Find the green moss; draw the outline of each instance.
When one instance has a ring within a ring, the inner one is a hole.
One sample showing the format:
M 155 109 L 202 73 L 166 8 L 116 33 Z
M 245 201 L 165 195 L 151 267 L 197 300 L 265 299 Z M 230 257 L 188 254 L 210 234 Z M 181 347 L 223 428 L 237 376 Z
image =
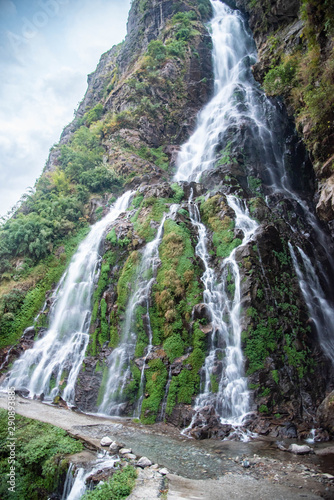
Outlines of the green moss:
M 158 413 L 159 407 L 164 395 L 164 391 L 167 379 L 167 370 L 161 359 L 156 359 L 149 362 L 150 369 L 145 371 L 146 383 L 145 392 L 148 392 L 148 397 L 144 399 L 142 404 L 141 421 L 145 424 L 153 424 L 155 421 Z
M 132 362 L 131 365 L 131 371 L 132 377 L 130 381 L 125 388 L 124 393 L 125 398 L 126 396 L 126 401 L 130 402 L 131 404 L 135 402 L 138 398 L 138 392 L 140 388 L 141 376 L 141 372 L 139 368 Z
M 120 310 L 125 310 L 125 307 L 130 295 L 131 291 L 131 283 L 136 273 L 139 262 L 139 257 L 138 252 L 134 251 L 129 256 L 125 263 L 119 278 L 117 285 L 117 292 L 118 296 L 117 303 Z
M 135 331 L 137 336 L 137 342 L 134 357 L 143 357 L 145 348 L 148 344 L 149 340 L 144 327 L 143 317 L 146 313 L 146 309 L 142 306 L 138 306 L 135 312 L 135 322 L 134 326 L 133 331 Z
M 179 335 L 183 341 L 187 341 L 189 336 L 184 323 L 190 321 L 193 306 L 199 301 L 201 294 L 198 279 L 200 271 L 194 264 L 194 252 L 189 231 L 184 225 L 168 219 L 164 226 L 164 235 L 159 250 L 161 264 L 157 276 L 157 282 L 154 288 L 154 304 L 150 312 L 154 343 L 158 344 L 165 338 L 175 335 L 175 340 Z M 176 352 L 181 355 L 179 347 Z

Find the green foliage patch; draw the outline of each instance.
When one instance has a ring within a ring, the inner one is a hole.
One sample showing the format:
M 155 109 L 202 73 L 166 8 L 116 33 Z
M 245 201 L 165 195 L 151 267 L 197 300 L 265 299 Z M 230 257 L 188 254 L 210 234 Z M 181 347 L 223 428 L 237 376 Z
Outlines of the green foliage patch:
M 83 495 L 82 500 L 121 500 L 127 498 L 130 494 L 135 484 L 135 481 L 137 477 L 137 471 L 132 465 L 128 465 L 121 470 L 116 472 L 109 480 L 103 483 L 98 485 L 93 491 L 88 492 Z
M 9 449 L 7 445 L 8 429 L 6 410 L 0 409 L 0 495 L 3 500 L 15 499 L 20 500 L 25 499 L 34 500 L 47 499 L 57 488 L 61 480 L 66 474 L 68 464 L 67 455 L 80 452 L 83 448 L 82 443 L 68 436 L 66 431 L 48 424 L 28 419 L 16 414 L 15 419 L 16 426 L 15 431 L 16 442 L 15 446 L 16 458 L 16 484 L 15 493 L 8 491 L 7 474 L 9 470 Z

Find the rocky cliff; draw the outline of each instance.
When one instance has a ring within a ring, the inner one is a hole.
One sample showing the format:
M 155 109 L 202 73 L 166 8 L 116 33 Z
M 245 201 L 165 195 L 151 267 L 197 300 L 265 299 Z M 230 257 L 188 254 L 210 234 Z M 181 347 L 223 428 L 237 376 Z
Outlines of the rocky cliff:
M 273 181 L 261 147 L 255 144 L 252 123 L 245 118 L 240 126 L 231 125 L 216 147 L 214 164 L 197 183 L 173 183 L 178 150 L 195 128 L 197 113 L 213 95 L 212 41 L 206 24 L 212 14 L 210 1 L 133 0 L 125 41 L 102 56 L 95 72 L 88 79 L 88 89 L 74 120 L 63 132 L 59 145 L 55 146 L 33 196 L 25 202 L 17 214 L 2 229 L 0 323 L 3 369 L 31 345 L 34 336 L 42 336 L 49 324 L 48 313 L 54 299 L 50 296 L 77 244 L 87 232 L 87 224 L 102 218 L 115 198 L 128 189 L 136 191 L 128 211 L 109 228 L 103 245 L 101 269 L 93 299 L 89 346 L 77 380 L 75 403 L 83 411 L 98 411 L 106 390 L 110 355 L 119 344 L 144 249 L 155 237 L 164 215 L 177 203 L 177 212 L 164 223 L 159 252 L 159 264 L 146 309 L 140 303 L 132 327 L 135 345 L 126 383 L 117 399 L 123 415 L 133 415 L 142 398 L 140 418 L 146 424 L 162 419 L 181 427 L 189 424 L 194 414 L 191 406 L 201 389 L 201 371 L 213 331 L 212 320 L 203 300 L 203 263 L 196 253 L 198 235 L 190 216 L 188 200 L 191 194 L 207 231 L 211 265 L 218 276 L 224 259 L 237 247 L 235 258 L 240 270 L 242 343 L 253 414 L 248 423 L 249 429 L 273 436 L 303 437 L 315 426 L 324 440 L 331 431 L 328 398 L 334 383 L 333 364 L 319 342 L 317 326 L 305 300 L 290 245 L 297 245 L 313 265 L 320 262 L 319 282 L 329 304 L 334 304 L 333 271 L 329 257 L 334 245 L 329 233 L 333 216 L 332 172 L 331 37 L 331 6 L 315 7 L 312 2 L 257 2 L 241 0 L 227 4 L 243 9 L 255 38 L 260 58 L 252 70 L 271 96 L 282 95 L 287 106 L 273 96 L 267 111 L 275 118 L 272 134 L 284 142 L 289 182 L 296 196 L 288 199 L 282 190 L 272 194 Z M 243 200 L 259 226 L 255 239 L 241 247 L 242 233 L 236 227 L 236 214 L 229 205 L 227 197 L 232 194 Z M 194 428 L 195 437 L 225 436 L 232 429 L 221 425 L 215 410 L 206 407 Z M 217 391 L 224 367 L 224 355 L 215 362 L 211 380 L 211 392 Z M 235 292 L 233 280 L 227 275 L 227 296 L 231 301 Z M 22 336 L 47 297 L 45 307 L 32 328 Z M 325 94 L 329 96 L 320 119 L 317 113 Z M 59 393 L 66 387 L 67 375 L 64 371 Z M 307 81 L 309 68 L 315 68 L 312 82 Z M 315 204 L 323 222 L 315 221 Z M 235 93 L 236 103 L 242 107 L 242 96 Z M 152 336 L 152 349 L 146 350 Z M 326 244 L 319 243 L 320 233 Z M 300 135 L 295 131 L 295 117 Z

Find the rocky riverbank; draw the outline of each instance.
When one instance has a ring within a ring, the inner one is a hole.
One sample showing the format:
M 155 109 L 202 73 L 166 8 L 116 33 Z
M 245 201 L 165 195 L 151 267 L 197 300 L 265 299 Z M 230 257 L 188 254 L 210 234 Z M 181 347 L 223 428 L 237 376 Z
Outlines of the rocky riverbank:
M 144 456 L 148 458 L 147 466 L 138 467 L 139 472 L 136 486 L 130 497 L 131 500 L 165 498 L 169 500 L 198 498 L 210 500 L 221 499 L 223 491 L 226 498 L 292 500 L 300 498 L 314 499 L 319 498 L 334 499 L 334 476 L 333 459 L 334 447 L 329 444 L 321 444 L 309 445 L 316 452 L 308 455 L 295 455 L 279 450 L 276 442 L 268 439 L 254 440 L 247 443 L 227 441 L 211 440 L 196 441 L 180 435 L 176 429 L 164 424 L 145 426 L 137 424 L 130 419 L 114 419 L 84 414 L 30 400 L 17 397 L 16 409 L 18 414 L 57 425 L 84 442 L 86 448 L 91 449 L 75 459 L 76 464 L 92 460 L 95 451 L 110 448 L 101 444 L 101 439 L 106 436 L 128 448 L 127 456 L 120 454 L 124 462 L 138 465 L 140 457 Z M 0 394 L 0 407 L 6 408 L 7 404 L 6 394 Z M 285 441 L 285 447 L 289 447 L 289 442 Z

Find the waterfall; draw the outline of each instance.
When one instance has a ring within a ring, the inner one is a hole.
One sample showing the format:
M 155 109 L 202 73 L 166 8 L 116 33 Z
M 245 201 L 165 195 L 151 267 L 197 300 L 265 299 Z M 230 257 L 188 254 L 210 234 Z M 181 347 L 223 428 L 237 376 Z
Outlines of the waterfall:
M 44 336 L 36 341 L 33 348 L 27 350 L 14 364 L 5 383 L 6 385 L 28 390 L 30 397 L 43 393 L 47 399 L 53 399 L 59 392 L 66 401 L 73 403 L 75 394 L 75 383 L 84 358 L 89 339 L 89 329 L 91 317 L 91 300 L 94 288 L 98 278 L 100 261 L 99 248 L 104 234 L 109 225 L 128 207 L 132 192 L 127 192 L 119 198 L 108 214 L 92 227 L 87 237 L 83 240 L 61 280 L 57 291 L 56 298 L 50 313 L 50 325 Z
M 169 370 L 168 377 L 164 396 L 161 404 L 161 408 L 159 416 L 159 421 L 163 423 L 166 413 L 167 401 L 169 390 L 171 384 L 172 376 L 172 368 L 170 365 Z
M 243 368 L 244 364 L 241 346 L 241 335 L 240 312 L 241 307 L 240 278 L 239 266 L 235 259 L 237 248 L 247 244 L 252 238 L 258 226 L 256 222 L 252 220 L 240 200 L 233 196 L 227 196 L 227 202 L 236 214 L 235 227 L 243 232 L 244 238 L 239 247 L 235 248 L 228 257 L 223 260 L 219 276 L 210 266 L 210 257 L 206 246 L 207 238 L 205 226 L 201 223 L 199 211 L 197 205 L 192 202 L 192 191 L 188 204 L 191 221 L 198 232 L 198 241 L 195 252 L 204 264 L 204 272 L 201 279 L 204 286 L 203 300 L 206 305 L 211 321 L 211 333 L 209 343 L 209 351 L 201 371 L 201 377 L 203 389 L 196 400 L 195 407 L 197 411 L 206 406 L 213 406 L 225 423 L 241 424 L 243 418 L 248 410 L 248 399 L 247 380 L 244 376 Z
M 215 84 L 215 91 L 212 99 L 199 114 L 197 128 L 188 141 L 182 147 L 178 156 L 177 169 L 175 181 L 199 181 L 202 173 L 213 166 L 218 147 L 231 124 L 238 124 L 245 114 L 252 118 L 256 127 L 258 122 L 256 110 L 254 110 L 255 95 L 259 90 L 252 85 L 250 66 L 256 62 L 255 46 L 251 35 L 246 28 L 244 18 L 239 11 L 231 9 L 219 1 L 211 0 L 214 16 L 211 22 L 211 33 L 213 45 L 213 60 Z M 238 98 L 242 98 L 242 107 L 237 102 Z
M 250 66 L 256 59 L 255 46 L 241 13 L 215 0 L 210 0 L 215 14 L 211 23 L 215 85 L 214 97 L 199 115 L 197 128 L 186 144 L 182 147 L 179 153 L 175 181 L 199 181 L 202 173 L 206 170 L 213 167 L 218 148 L 231 125 L 238 125 L 243 115 L 247 115 L 261 131 L 263 127 L 259 122 L 257 110 L 254 105 L 256 101 L 254 95 L 258 93 L 258 88 L 252 84 Z M 195 252 L 204 264 L 204 273 L 201 279 L 204 286 L 203 299 L 211 317 L 212 330 L 209 342 L 209 351 L 201 371 L 202 390 L 196 400 L 195 407 L 197 411 L 208 405 L 213 406 L 224 422 L 239 425 L 248 410 L 248 399 L 247 380 L 244 375 L 244 365 L 241 347 L 241 335 L 240 312 L 241 307 L 240 278 L 239 266 L 235 259 L 236 249 L 223 261 L 219 276 L 210 266 L 210 257 L 207 248 L 207 239 L 206 228 L 201 222 L 198 207 L 192 202 L 192 192 L 188 204 L 191 221 L 198 233 L 198 241 Z M 227 196 L 227 202 L 236 214 L 235 227 L 243 232 L 244 236 L 241 246 L 246 245 L 252 238 L 259 224 L 250 218 L 246 207 L 233 196 Z M 241 95 L 242 105 L 237 104 Z
M 73 476 L 73 464 L 70 464 L 67 474 L 62 495 L 62 500 L 80 500 L 88 488 L 86 482 L 89 477 L 97 473 L 107 469 L 114 469 L 116 463 L 120 459 L 111 457 L 107 452 L 99 452 L 95 461 L 86 469 L 82 467 L 77 468 Z
M 293 247 L 289 241 L 289 248 L 302 293 L 306 304 L 317 331 L 318 335 L 318 339 L 324 353 L 334 364 L 334 338 L 333 334 L 334 316 L 334 310 L 330 302 L 326 298 L 318 277 L 310 259 L 301 248 L 296 246 L 303 264 L 303 270 L 299 263 Z
M 141 406 L 144 396 L 144 373 L 147 359 L 153 347 L 152 342 L 152 332 L 149 313 L 150 299 L 151 290 L 156 278 L 158 267 L 160 262 L 159 255 L 159 248 L 163 235 L 163 229 L 166 218 L 172 216 L 176 211 L 179 205 L 172 205 L 168 214 L 164 215 L 157 232 L 155 239 L 146 245 L 143 252 L 140 265 L 136 275 L 133 291 L 127 304 L 126 313 L 119 346 L 113 350 L 108 360 L 109 367 L 106 387 L 101 405 L 99 407 L 99 412 L 105 414 L 119 415 L 122 411 L 124 400 L 123 392 L 131 375 L 131 362 L 134 356 L 137 338 L 136 331 L 136 314 L 140 306 L 145 311 L 146 323 L 146 330 L 148 334 L 148 344 L 142 366 L 139 391 L 140 395 L 135 414 L 135 416 L 140 416 Z
M 307 238 L 310 230 L 326 254 L 330 264 L 334 261 L 328 249 L 328 240 L 315 215 L 306 202 L 295 193 L 287 168 L 287 147 L 280 116 L 276 107 L 269 100 L 252 75 L 251 66 L 257 60 L 254 42 L 241 13 L 216 0 L 211 0 L 214 16 L 211 23 L 215 87 L 213 98 L 199 114 L 195 131 L 181 149 L 178 158 L 175 181 L 200 181 L 204 171 L 214 168 L 219 148 L 222 155 L 230 156 L 232 146 L 241 154 L 238 138 L 246 138 L 248 163 L 260 168 L 269 207 L 274 194 L 297 203 L 308 227 L 303 236 Z M 202 372 L 203 389 L 196 402 L 196 409 L 211 404 L 224 419 L 240 420 L 247 407 L 246 381 L 242 374 L 242 355 L 240 347 L 240 278 L 238 266 L 235 260 L 235 251 L 222 263 L 222 276 L 216 276 L 209 265 L 210 261 L 206 247 L 206 229 L 201 223 L 197 207 L 192 207 L 189 199 L 189 206 L 192 222 L 198 231 L 198 243 L 196 252 L 204 264 L 205 270 L 202 279 L 204 286 L 204 300 L 211 313 L 213 326 L 209 350 Z M 301 288 L 318 332 L 322 348 L 333 358 L 333 310 L 326 298 L 310 259 L 299 249 L 305 270 L 304 274 L 295 264 Z M 228 196 L 227 201 L 236 214 L 236 227 L 243 231 L 245 244 L 253 237 L 257 224 L 249 216 L 236 198 Z M 233 298 L 226 291 L 226 276 L 231 273 L 235 288 Z M 212 375 L 219 379 L 218 390 L 212 391 Z M 217 362 L 219 348 L 224 361 Z M 323 280 L 329 282 L 328 276 L 321 270 Z M 290 225 L 293 232 L 298 230 Z M 232 162 L 231 157 L 226 163 Z

